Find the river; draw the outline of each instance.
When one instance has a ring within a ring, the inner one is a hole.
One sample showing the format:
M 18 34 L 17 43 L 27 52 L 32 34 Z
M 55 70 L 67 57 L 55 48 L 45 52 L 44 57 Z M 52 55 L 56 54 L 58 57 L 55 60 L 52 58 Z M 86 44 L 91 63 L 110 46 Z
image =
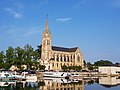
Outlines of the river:
M 120 77 L 102 77 L 98 78 L 94 78 L 96 79 L 91 78 L 83 79 L 78 81 L 78 80 L 73 79 L 69 80 L 70 79 L 56 78 L 48 78 L 38 79 L 37 81 L 31 80 L 24 81 L 8 80 L 1 80 L 0 83 L 0 90 L 120 90 Z

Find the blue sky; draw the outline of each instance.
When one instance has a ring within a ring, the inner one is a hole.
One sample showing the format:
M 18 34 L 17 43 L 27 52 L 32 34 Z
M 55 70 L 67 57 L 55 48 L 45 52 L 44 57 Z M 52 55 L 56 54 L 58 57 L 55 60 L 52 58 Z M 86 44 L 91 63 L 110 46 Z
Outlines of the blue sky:
M 52 34 L 52 45 L 60 46 L 65 47 L 76 47 L 76 46 L 80 47 L 82 53 L 84 58 L 87 62 L 93 62 L 98 60 L 105 59 L 115 62 L 120 62 L 120 0 L 0 0 L 0 51 L 5 51 L 8 47 L 9 46 L 17 47 L 18 46 L 22 47 L 27 44 L 28 44 L 32 45 L 36 50 L 37 46 L 37 45 L 41 44 L 42 34 L 43 31 L 45 27 L 46 17 L 47 13 L 48 14 L 49 26 L 49 28 Z

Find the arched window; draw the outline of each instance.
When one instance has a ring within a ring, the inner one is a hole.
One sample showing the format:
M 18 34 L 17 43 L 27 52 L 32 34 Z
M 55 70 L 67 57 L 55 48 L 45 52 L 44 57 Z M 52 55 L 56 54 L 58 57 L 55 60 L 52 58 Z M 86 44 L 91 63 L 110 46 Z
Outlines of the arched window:
M 69 63 L 69 56 L 67 56 L 67 59 Z
M 75 55 L 73 55 L 74 61 L 75 59 Z
M 61 63 L 63 61 L 62 58 L 62 54 L 60 57 Z
M 79 63 L 80 61 L 80 56 L 78 54 L 77 59 Z
M 59 61 L 59 56 L 57 54 L 57 61 Z
M 64 54 L 64 62 L 66 62 L 66 56 Z
M 47 45 L 50 45 L 50 40 L 47 40 Z
M 57 62 L 57 66 L 58 68 L 58 64 Z
M 72 61 L 72 54 L 71 56 L 71 63 Z

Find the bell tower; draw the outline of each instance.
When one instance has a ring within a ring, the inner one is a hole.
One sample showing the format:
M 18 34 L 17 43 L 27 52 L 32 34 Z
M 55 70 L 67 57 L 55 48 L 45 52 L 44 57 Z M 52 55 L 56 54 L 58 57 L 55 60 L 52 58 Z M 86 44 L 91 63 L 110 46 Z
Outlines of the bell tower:
M 46 59 L 48 62 L 48 59 L 49 61 L 52 56 L 52 49 L 51 38 L 51 34 L 49 30 L 48 23 L 48 17 L 46 20 L 46 24 L 45 29 L 42 36 L 42 53 L 41 58 L 43 61 L 43 63 Z

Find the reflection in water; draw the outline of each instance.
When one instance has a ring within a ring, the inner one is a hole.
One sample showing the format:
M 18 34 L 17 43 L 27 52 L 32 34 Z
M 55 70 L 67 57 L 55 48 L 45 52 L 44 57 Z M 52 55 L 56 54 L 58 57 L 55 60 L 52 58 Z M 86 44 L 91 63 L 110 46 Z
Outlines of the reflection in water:
M 64 79 L 58 78 L 49 78 L 47 79 L 43 79 L 35 82 L 33 81 L 1 81 L 0 83 L 1 87 L 0 85 L 0 90 L 84 90 L 84 82 L 82 81 L 77 81 Z
M 103 85 L 104 86 L 111 86 L 109 87 L 114 86 L 120 84 L 120 78 L 118 77 L 113 77 L 107 76 L 109 77 L 100 77 L 99 80 L 99 84 Z
M 37 81 L 35 82 L 21 81 L 17 81 L 13 80 L 15 81 L 11 80 L 1 80 L 0 83 L 0 90 L 23 90 L 21 89 L 26 90 L 31 90 L 35 89 L 35 90 L 39 89 L 38 82 Z
M 108 76 L 110 77 L 102 77 L 94 79 L 90 78 L 92 79 L 86 79 L 79 81 L 72 79 L 74 80 L 69 80 L 61 78 L 48 78 L 40 79 L 37 81 L 32 80 L 31 82 L 31 80 L 21 81 L 2 80 L 0 82 L 0 90 L 85 90 L 83 89 L 88 90 L 93 90 L 92 88 L 98 88 L 98 90 L 102 90 L 106 88 L 115 86 L 118 88 L 118 87 L 120 87 L 115 85 L 120 85 L 120 77 L 112 77 Z M 100 85 L 104 86 L 105 87 L 100 87 Z M 109 88 L 109 90 L 114 90 L 110 88 Z M 118 89 L 113 89 L 116 90 L 120 90 Z M 101 85 L 96 84 L 98 83 Z M 108 90 L 107 88 L 106 90 Z M 90 88 L 91 86 L 91 89 Z
M 76 81 L 64 79 L 57 78 L 53 78 L 53 80 L 51 77 L 50 79 L 46 79 L 42 80 L 46 83 L 45 84 L 44 86 L 40 86 L 40 90 L 84 90 L 84 82 L 82 81 Z

